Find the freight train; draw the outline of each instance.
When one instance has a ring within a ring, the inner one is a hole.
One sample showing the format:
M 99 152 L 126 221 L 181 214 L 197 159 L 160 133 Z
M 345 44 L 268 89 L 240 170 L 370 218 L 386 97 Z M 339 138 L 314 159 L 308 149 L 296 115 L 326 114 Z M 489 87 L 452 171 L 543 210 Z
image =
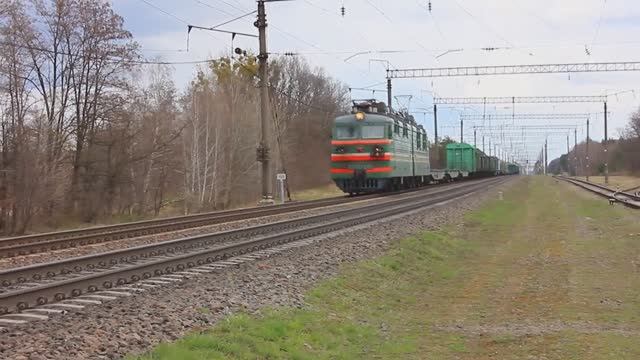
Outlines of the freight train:
M 473 146 L 465 143 L 452 143 L 446 145 L 446 169 L 432 169 L 429 160 L 429 144 L 426 132 L 422 125 L 417 124 L 413 116 L 403 112 L 391 113 L 384 103 L 373 100 L 354 102 L 351 114 L 340 116 L 335 119 L 332 131 L 331 175 L 337 186 L 346 193 L 355 194 L 395 190 L 418 187 L 437 182 L 447 182 L 467 178 L 519 174 L 519 165 L 503 161 L 494 156 L 489 156 Z

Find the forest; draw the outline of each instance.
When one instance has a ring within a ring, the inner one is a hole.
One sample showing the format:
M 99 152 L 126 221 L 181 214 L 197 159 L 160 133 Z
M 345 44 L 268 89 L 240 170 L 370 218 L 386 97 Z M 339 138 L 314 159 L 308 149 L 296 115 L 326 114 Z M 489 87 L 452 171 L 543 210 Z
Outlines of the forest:
M 255 151 L 259 137 L 259 105 L 256 56 L 249 54 L 234 58 L 222 57 L 201 66 L 185 90 L 177 88 L 173 78 L 174 68 L 143 59 L 140 47 L 108 2 L 95 0 L 3 0 L 0 8 L 0 234 L 10 235 L 85 223 L 89 224 L 114 219 L 138 219 L 168 212 L 182 214 L 254 204 L 259 198 L 259 168 Z M 330 123 L 335 115 L 348 109 L 348 87 L 297 57 L 271 57 L 269 81 L 274 139 L 270 145 L 273 171 L 287 172 L 290 189 L 301 189 L 328 183 Z
M 640 109 L 630 116 L 628 123 L 622 131 L 618 139 L 609 139 L 606 144 L 607 152 L 605 152 L 604 142 L 594 141 L 590 138 L 588 151 L 589 157 L 589 162 L 586 161 L 587 153 L 587 145 L 585 140 L 571 150 L 569 154 L 565 154 L 560 157 L 549 162 L 549 172 L 556 174 L 564 172 L 573 175 L 584 176 L 588 174 L 591 176 L 596 175 L 603 175 L 605 168 L 605 160 L 607 160 L 610 174 L 640 174 Z

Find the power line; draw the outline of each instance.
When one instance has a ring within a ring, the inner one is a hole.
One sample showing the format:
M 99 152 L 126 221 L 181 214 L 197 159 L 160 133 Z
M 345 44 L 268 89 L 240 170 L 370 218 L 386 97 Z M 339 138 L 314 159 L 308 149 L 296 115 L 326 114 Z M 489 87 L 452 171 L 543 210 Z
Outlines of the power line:
M 179 65 L 196 64 L 207 63 L 217 60 L 215 59 L 209 59 L 186 61 L 170 61 L 148 60 L 131 60 L 119 57 L 115 57 L 107 54 L 108 58 L 105 61 L 114 62 L 119 62 L 127 64 L 140 65 Z M 73 56 L 88 57 L 86 56 L 97 58 L 98 55 L 79 52 L 80 53 L 74 53 L 54 50 L 36 46 L 20 44 L 6 41 L 0 41 L 0 45 L 11 46 L 28 50 L 42 52 L 57 55 Z
M 381 15 L 387 20 L 391 23 L 393 23 L 393 22 L 390 17 L 370 0 L 365 0 L 366 4 L 367 3 L 373 8 Z
M 202 1 L 198 0 L 193 0 L 197 3 L 200 4 L 209 8 L 230 16 L 235 16 L 235 15 L 224 10 L 220 9 Z
M 257 11 L 252 11 L 250 12 L 245 14 L 234 18 L 230 20 L 224 22 L 213 26 L 210 28 L 217 28 L 221 26 L 226 25 L 230 23 L 238 20 L 253 14 L 257 13 Z
M 150 2 L 146 0 L 139 0 L 142 2 L 162 13 L 177 20 L 186 24 L 188 24 L 188 22 L 180 17 L 161 8 Z
M 602 7 L 600 13 L 599 19 L 597 23 L 595 33 L 592 41 L 591 43 L 592 47 L 599 35 L 600 30 L 604 14 L 604 11 L 606 7 L 606 0 L 602 0 L 603 2 Z
M 496 32 L 493 28 L 482 21 L 477 17 L 465 8 L 459 1 L 455 0 L 453 0 L 457 5 L 459 7 L 469 16 L 481 25 L 488 29 L 489 31 L 502 40 L 510 46 L 515 47 L 515 45 L 510 41 L 504 37 L 500 34 Z
M 140 0 L 140 1 L 153 8 L 162 13 L 179 21 L 189 26 L 189 22 L 182 18 L 174 14 L 159 7 L 147 0 Z M 221 41 L 222 40 L 218 37 L 217 37 L 210 33 L 208 33 L 208 35 L 217 40 Z

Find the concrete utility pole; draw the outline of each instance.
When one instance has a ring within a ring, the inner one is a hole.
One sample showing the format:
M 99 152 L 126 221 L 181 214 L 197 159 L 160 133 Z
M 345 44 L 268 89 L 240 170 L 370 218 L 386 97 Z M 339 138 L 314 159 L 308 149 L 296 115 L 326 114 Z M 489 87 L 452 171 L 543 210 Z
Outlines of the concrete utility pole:
M 578 128 L 574 129 L 574 164 L 575 172 L 574 176 L 578 177 L 578 170 L 577 151 L 577 129 Z
M 438 131 L 437 110 L 437 106 L 435 103 L 433 108 L 434 116 L 434 138 L 435 152 L 435 156 L 434 158 L 436 163 L 439 168 L 443 168 L 439 162 L 439 150 L 438 135 Z
M 434 139 L 436 146 L 438 143 L 438 129 L 437 110 L 437 106 L 438 105 L 434 104 L 433 113 L 434 111 Z
M 604 146 L 603 144 L 604 150 L 604 166 L 605 184 L 609 184 L 608 158 L 608 147 L 607 143 L 608 139 L 608 120 L 607 107 L 607 103 L 605 100 L 604 105 Z
M 589 178 L 590 167 L 589 152 L 589 141 L 590 143 L 589 137 L 589 133 L 590 121 L 591 120 L 587 119 L 587 127 L 586 146 L 586 179 L 588 182 Z
M 570 149 L 569 134 L 567 134 L 567 171 L 570 175 Z
M 392 93 L 392 82 L 391 78 L 387 78 L 387 83 L 388 105 L 388 109 L 389 113 L 392 113 L 392 98 L 393 100 Z
M 544 163 L 545 169 L 544 174 L 546 175 L 548 171 L 548 139 L 545 140 L 544 155 L 545 160 Z
M 464 122 L 461 118 L 460 123 L 460 143 L 462 144 L 464 141 L 463 128 L 464 130 Z
M 260 142 L 257 151 L 257 160 L 261 162 L 262 190 L 262 197 L 259 203 L 261 205 L 269 205 L 274 204 L 272 193 L 272 181 L 269 163 L 269 144 L 271 136 L 270 131 L 268 75 L 268 56 L 266 36 L 266 32 L 267 24 L 264 0 L 258 0 L 258 16 L 257 21 L 253 24 L 259 29 L 259 75 L 261 126 L 261 133 Z
M 477 148 L 477 130 L 474 126 L 474 148 L 478 149 Z
M 483 134 L 482 139 L 482 149 L 483 153 L 485 153 L 486 155 L 485 148 L 485 137 Z

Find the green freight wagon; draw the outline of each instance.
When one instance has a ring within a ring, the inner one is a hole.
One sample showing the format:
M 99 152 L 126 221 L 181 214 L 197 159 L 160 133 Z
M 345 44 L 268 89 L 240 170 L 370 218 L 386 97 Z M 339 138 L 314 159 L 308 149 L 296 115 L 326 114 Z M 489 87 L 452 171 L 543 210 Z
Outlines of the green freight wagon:
M 468 173 L 470 177 L 492 176 L 496 174 L 497 166 L 497 158 L 488 156 L 485 153 L 471 145 L 464 143 L 451 143 L 446 146 L 446 158 L 447 169 L 463 171 Z
M 490 166 L 489 167 L 492 174 L 490 175 L 496 175 L 498 174 L 499 164 L 499 159 L 495 156 L 490 156 L 489 158 L 490 162 Z
M 446 163 L 447 169 L 463 171 L 470 173 L 475 173 L 479 165 L 479 154 L 476 148 L 466 143 L 449 143 L 446 147 Z
M 520 169 L 519 165 L 511 163 L 507 165 L 507 174 L 512 175 L 517 175 L 520 173 Z

